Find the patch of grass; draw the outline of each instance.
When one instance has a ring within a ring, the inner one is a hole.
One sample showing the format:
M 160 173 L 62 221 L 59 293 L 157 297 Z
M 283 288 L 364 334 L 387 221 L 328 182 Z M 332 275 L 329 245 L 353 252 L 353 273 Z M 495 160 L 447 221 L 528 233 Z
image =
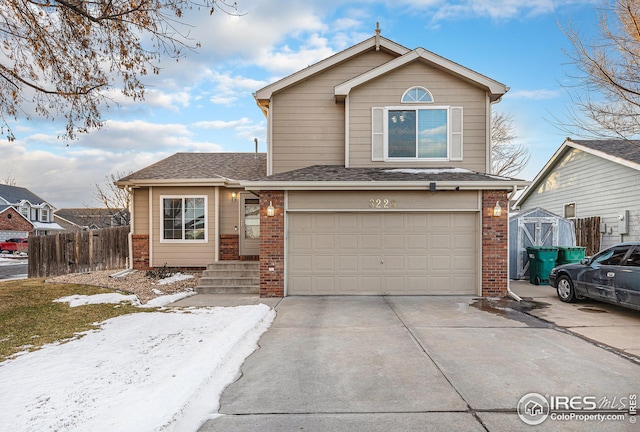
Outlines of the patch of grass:
M 147 312 L 155 309 L 140 309 L 124 303 L 118 305 L 110 304 L 87 305 L 71 308 L 68 303 L 53 303 L 54 299 L 76 294 L 85 295 L 114 292 L 110 290 L 92 286 L 72 284 L 59 284 L 45 283 L 43 278 L 36 279 L 16 280 L 0 283 L 0 363 L 18 352 L 36 350 L 48 343 L 68 341 L 78 333 L 97 328 L 97 324 L 105 320 L 125 314 Z

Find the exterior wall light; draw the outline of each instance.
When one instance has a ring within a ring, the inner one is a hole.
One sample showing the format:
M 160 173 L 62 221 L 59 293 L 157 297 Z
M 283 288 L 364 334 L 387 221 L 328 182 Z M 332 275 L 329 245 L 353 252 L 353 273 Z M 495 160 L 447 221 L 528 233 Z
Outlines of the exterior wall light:
M 232 202 L 236 202 L 237 198 L 237 194 L 234 190 L 231 194 Z
M 272 201 L 270 201 L 270 203 L 268 207 L 267 208 L 267 215 L 268 217 L 272 217 L 275 216 L 275 209 L 272 204 Z
M 493 209 L 493 216 L 496 217 L 500 217 L 502 214 L 502 209 L 499 203 L 499 201 L 497 201 L 495 206 Z

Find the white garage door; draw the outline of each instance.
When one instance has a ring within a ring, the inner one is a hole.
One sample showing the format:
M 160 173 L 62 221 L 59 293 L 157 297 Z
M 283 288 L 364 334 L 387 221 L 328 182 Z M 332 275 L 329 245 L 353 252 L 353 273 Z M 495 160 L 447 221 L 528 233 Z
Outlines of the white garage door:
M 288 218 L 288 270 L 287 289 L 289 295 L 363 295 L 372 294 L 419 295 L 476 294 L 477 263 L 477 215 L 473 213 L 291 213 Z

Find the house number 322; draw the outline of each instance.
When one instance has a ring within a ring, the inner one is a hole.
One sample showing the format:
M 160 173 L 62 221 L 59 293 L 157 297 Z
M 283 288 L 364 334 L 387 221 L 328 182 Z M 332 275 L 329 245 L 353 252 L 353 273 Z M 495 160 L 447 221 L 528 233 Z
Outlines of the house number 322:
M 396 201 L 394 200 L 375 198 L 377 199 L 370 199 L 369 202 L 369 208 L 381 209 L 396 208 Z

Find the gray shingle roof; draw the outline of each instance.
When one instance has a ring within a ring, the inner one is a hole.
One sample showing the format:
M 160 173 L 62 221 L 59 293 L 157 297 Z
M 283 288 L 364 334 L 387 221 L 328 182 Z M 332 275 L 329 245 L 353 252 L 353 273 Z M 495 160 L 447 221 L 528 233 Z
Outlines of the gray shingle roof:
M 12 186 L 0 184 L 0 196 L 7 201 L 12 204 L 16 204 L 23 200 L 27 200 L 32 204 L 41 204 L 47 202 L 38 196 L 27 189 L 22 187 Z
M 636 163 L 640 164 L 640 140 L 616 140 L 612 139 L 608 140 L 577 140 L 571 139 L 571 141 L 579 145 L 595 150 Z
M 387 181 L 431 181 L 435 182 L 452 181 L 468 182 L 483 181 L 507 182 L 517 180 L 512 178 L 502 177 L 456 168 L 347 168 L 337 165 L 316 165 L 296 170 L 277 174 L 263 178 L 257 181 L 274 182 L 318 182 L 331 181 L 336 182 Z
M 254 180 L 266 176 L 266 153 L 232 153 L 220 152 L 218 153 L 178 153 L 120 179 L 118 182 L 129 182 L 137 180 L 201 179 Z

